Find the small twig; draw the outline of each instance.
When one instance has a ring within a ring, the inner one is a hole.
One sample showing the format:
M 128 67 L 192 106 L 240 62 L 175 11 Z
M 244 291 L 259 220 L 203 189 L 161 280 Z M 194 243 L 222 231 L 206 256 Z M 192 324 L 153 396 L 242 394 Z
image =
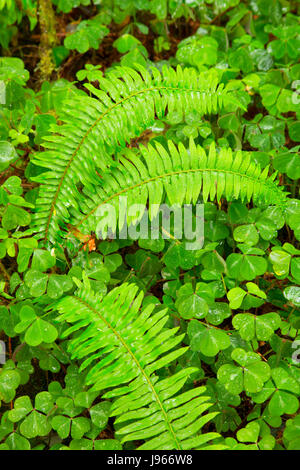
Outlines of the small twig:
M 10 281 L 10 276 L 8 272 L 2 262 L 0 262 L 0 268 L 3 273 L 3 274 L 7 281 Z
M 225 11 L 224 11 L 220 13 L 214 18 L 213 19 L 209 24 L 213 24 L 217 21 L 224 15 L 230 11 L 230 10 L 234 8 L 232 7 L 227 8 Z

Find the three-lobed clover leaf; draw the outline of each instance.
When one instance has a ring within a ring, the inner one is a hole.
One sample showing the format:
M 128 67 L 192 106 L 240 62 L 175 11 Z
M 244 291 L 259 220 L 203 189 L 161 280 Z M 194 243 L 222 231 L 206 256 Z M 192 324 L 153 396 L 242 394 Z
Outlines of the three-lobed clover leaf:
M 59 396 L 56 400 L 56 405 L 57 405 L 59 414 L 53 417 L 51 421 L 52 428 L 57 431 L 58 435 L 63 439 L 67 438 L 71 434 L 72 439 L 81 439 L 85 433 L 89 431 L 91 427 L 91 422 L 87 417 L 79 416 L 83 410 L 83 407 L 76 405 L 76 401 L 71 398 L 67 396 Z M 84 399 L 83 397 L 77 397 L 77 403 Z M 91 400 L 94 398 L 93 396 L 88 399 Z
M 81 21 L 77 27 L 75 32 L 65 38 L 64 44 L 67 49 L 75 49 L 81 53 L 85 53 L 91 48 L 97 49 L 104 36 L 108 34 L 109 30 L 105 25 L 103 25 L 96 17 L 89 20 Z
M 60 415 L 54 416 L 51 422 L 52 428 L 57 431 L 58 435 L 63 439 L 67 438 L 71 434 L 72 439 L 81 439 L 84 434 L 90 430 L 90 423 L 89 419 L 81 416 L 73 418 L 67 416 Z
M 252 251 L 248 250 L 248 254 L 232 253 L 227 257 L 226 262 L 227 264 L 229 277 L 231 277 L 240 281 L 249 280 L 253 280 L 258 276 L 262 275 L 266 272 L 267 268 L 267 262 L 262 256 L 257 256 L 253 248 Z
M 190 339 L 191 350 L 200 352 L 206 356 L 211 357 L 215 356 L 222 350 L 227 349 L 230 345 L 230 339 L 226 332 L 216 328 L 204 325 L 197 320 L 193 320 L 189 323 L 187 332 Z
M 178 290 L 177 295 L 177 299 L 175 305 L 182 318 L 187 319 L 196 318 L 200 319 L 205 317 L 209 311 L 208 302 L 213 301 L 214 297 L 208 285 L 200 282 L 193 288 L 192 284 L 188 283 L 184 285 Z
M 217 376 L 220 382 L 224 384 L 227 390 L 233 394 L 239 394 L 244 390 L 248 393 L 257 393 L 262 389 L 265 382 L 269 379 L 271 372 L 269 365 L 261 360 L 260 356 L 256 353 L 248 352 L 240 348 L 237 348 L 232 351 L 231 358 L 239 365 L 229 364 L 223 364 L 218 370 Z
M 269 400 L 268 405 L 268 411 L 273 416 L 280 416 L 284 414 L 292 414 L 296 413 L 299 407 L 299 401 L 296 395 L 299 395 L 300 391 L 300 387 L 296 379 L 281 367 L 277 367 L 271 370 L 271 379 L 266 382 L 263 388 L 259 393 L 252 395 L 253 400 L 257 403 L 263 403 Z
M 8 418 L 14 423 L 21 421 L 20 427 L 20 431 L 23 436 L 29 439 L 34 437 L 47 435 L 52 428 L 47 415 L 52 410 L 54 403 L 50 393 L 46 392 L 39 392 L 35 398 L 35 406 L 33 407 L 29 396 L 22 396 L 17 398 L 14 403 L 14 408 L 8 412 Z
M 26 273 L 24 277 L 25 285 L 29 288 L 29 292 L 31 296 L 36 297 L 42 296 L 47 289 L 47 295 L 52 299 L 57 299 L 72 288 L 73 284 L 69 276 L 62 274 L 50 274 L 44 273 L 38 270 L 33 269 L 29 269 Z
M 272 450 L 274 447 L 276 442 L 274 437 L 270 433 L 261 436 L 261 431 L 261 427 L 258 421 L 252 421 L 247 424 L 244 428 L 237 430 L 237 438 L 240 442 L 247 443 L 255 443 L 257 450 Z M 261 437 L 263 438 L 259 439 L 260 435 Z
M 234 328 L 238 330 L 242 338 L 249 341 L 255 338 L 260 341 L 268 341 L 273 334 L 275 330 L 279 328 L 281 324 L 281 320 L 279 315 L 274 312 L 270 312 L 259 316 L 248 313 L 239 314 L 235 315 L 232 321 Z
M 246 291 L 240 287 L 235 287 L 229 290 L 227 294 L 227 297 L 229 301 L 229 308 L 236 309 L 240 308 L 244 310 L 254 307 L 258 307 L 262 305 L 267 297 L 264 291 L 259 288 L 256 284 L 251 282 L 247 282 L 246 285 L 247 291 Z
M 26 305 L 21 308 L 20 313 L 20 321 L 15 327 L 16 333 L 21 333 L 25 331 L 25 342 L 31 346 L 37 346 L 43 342 L 48 343 L 52 343 L 57 338 L 58 334 L 57 329 L 52 324 L 36 315 L 35 310 L 31 307 Z

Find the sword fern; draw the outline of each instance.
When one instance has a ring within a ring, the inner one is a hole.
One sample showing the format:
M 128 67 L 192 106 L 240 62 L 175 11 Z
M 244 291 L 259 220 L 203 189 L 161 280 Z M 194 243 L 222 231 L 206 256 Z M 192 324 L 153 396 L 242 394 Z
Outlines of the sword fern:
M 241 106 L 231 90 L 227 90 L 219 81 L 216 73 L 208 72 L 199 74 L 193 69 L 182 69 L 178 66 L 176 70 L 165 66 L 161 73 L 155 68 L 151 68 L 151 74 L 140 66 L 139 71 L 124 67 L 117 67 L 100 81 L 100 90 L 89 84 L 85 85 L 97 98 L 79 95 L 66 102 L 64 114 L 61 118 L 65 124 L 53 127 L 53 134 L 45 139 L 44 147 L 48 150 L 35 154 L 34 163 L 49 170 L 34 179 L 41 184 L 37 204 L 37 212 L 34 219 L 34 226 L 41 239 L 53 243 L 57 240 L 60 226 L 69 220 L 69 209 L 77 206 L 78 193 L 77 182 L 86 185 L 98 183 L 97 169 L 104 173 L 113 163 L 113 155 L 130 141 L 130 139 L 137 136 L 154 123 L 156 118 L 160 119 L 175 112 L 183 117 L 194 109 L 201 113 L 216 113 L 229 101 Z
M 225 197 L 228 201 L 240 198 L 248 202 L 253 198 L 255 203 L 284 205 L 287 201 L 286 194 L 275 180 L 276 173 L 268 177 L 268 166 L 263 171 L 251 161 L 251 154 L 244 152 L 233 152 L 229 149 L 223 148 L 218 154 L 213 144 L 207 153 L 191 139 L 188 149 L 181 144 L 177 147 L 169 140 L 167 150 L 160 144 L 139 147 L 139 153 L 127 149 L 119 159 L 119 164 L 108 173 L 104 174 L 98 185 L 88 185 L 77 199 L 79 207 L 71 210 L 71 223 L 83 232 L 97 231 L 101 228 L 103 233 L 105 227 L 100 227 L 101 223 L 98 210 L 108 203 L 114 207 L 114 212 L 118 217 L 119 203 L 119 196 L 126 196 L 128 209 L 137 201 L 145 207 L 149 202 L 149 207 L 162 204 L 167 199 L 170 205 L 177 204 L 181 206 L 185 204 L 196 203 L 201 192 L 204 202 Z M 116 229 L 113 225 L 109 228 Z
M 204 414 L 213 404 L 207 396 L 202 395 L 206 387 L 193 388 L 181 391 L 188 377 L 198 369 L 191 367 L 185 368 L 166 378 L 159 378 L 158 370 L 169 365 L 185 352 L 189 348 L 179 346 L 185 334 L 175 336 L 178 328 L 165 328 L 168 317 L 165 309 L 154 312 L 154 303 L 142 308 L 143 292 L 137 293 L 138 288 L 132 284 L 124 284 L 114 289 L 102 299 L 94 294 L 85 280 L 76 293 L 63 298 L 54 306 L 60 313 L 58 321 L 73 324 L 64 334 L 65 337 L 77 332 L 70 341 L 69 349 L 73 359 L 82 361 L 81 370 L 88 368 L 87 384 L 92 386 L 92 390 L 106 392 L 102 398 L 114 399 L 111 410 L 111 415 L 116 417 L 115 423 L 119 426 L 117 434 L 122 438 L 122 442 L 141 440 L 146 441 L 138 448 L 142 450 L 192 449 L 206 447 L 211 440 L 219 436 L 216 432 L 200 433 L 202 427 L 219 413 L 213 412 Z

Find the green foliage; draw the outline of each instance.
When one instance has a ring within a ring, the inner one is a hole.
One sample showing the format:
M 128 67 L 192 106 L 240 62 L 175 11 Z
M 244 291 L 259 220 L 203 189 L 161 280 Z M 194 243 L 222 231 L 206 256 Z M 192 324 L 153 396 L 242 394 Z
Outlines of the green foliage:
M 267 178 L 267 167 L 263 172 L 251 162 L 250 156 L 243 155 L 240 151 L 233 155 L 230 149 L 222 149 L 218 155 L 212 145 L 207 156 L 201 147 L 196 147 L 192 139 L 187 149 L 182 145 L 175 147 L 172 141 L 168 141 L 168 151 L 158 142 L 155 147 L 139 147 L 140 157 L 128 150 L 119 160 L 118 167 L 103 176 L 103 188 L 97 190 L 97 186 L 92 192 L 93 196 L 89 199 L 91 185 L 87 191 L 83 191 L 85 198 L 83 202 L 79 201 L 79 212 L 73 210 L 71 223 L 83 232 L 94 231 L 106 233 L 108 228 L 114 229 L 113 226 L 103 227 L 97 214 L 102 205 L 108 202 L 117 209 L 119 202 L 119 195 L 127 196 L 128 209 L 138 199 L 141 204 L 160 205 L 167 199 L 170 205 L 180 205 L 194 203 L 198 200 L 201 191 L 204 202 L 209 198 L 213 201 L 216 195 L 218 202 L 222 196 L 229 200 L 238 198 L 249 201 L 252 197 L 258 204 L 261 200 L 264 204 L 272 203 L 284 207 L 286 200 L 285 194 L 277 187 L 277 183 L 273 182 L 274 176 Z M 128 224 L 137 222 L 135 217 L 127 215 Z M 176 185 L 177 193 L 172 191 Z M 151 217 L 157 215 L 152 211 Z M 244 264 L 240 269 L 245 270 Z
M 142 296 L 135 297 L 138 289 L 129 284 L 114 289 L 103 299 L 94 296 L 86 282 L 73 297 L 66 296 L 55 306 L 61 314 L 57 321 L 75 324 L 71 328 L 65 331 L 64 336 L 85 327 L 77 338 L 69 344 L 72 358 L 85 359 L 81 367 L 82 371 L 96 359 L 100 360 L 87 373 L 87 384 L 92 386 L 91 391 L 101 391 L 109 388 L 118 387 L 103 395 L 104 399 L 117 397 L 110 410 L 110 415 L 117 416 L 116 423 L 125 423 L 124 427 L 118 427 L 118 433 L 122 438 L 121 442 L 151 439 L 139 449 L 189 449 L 201 446 L 218 435 L 211 433 L 197 437 L 197 433 L 205 423 L 214 417 L 216 413 L 210 413 L 201 418 L 201 413 L 210 407 L 209 397 L 201 396 L 203 388 L 192 390 L 173 397 L 183 386 L 188 376 L 197 369 L 184 369 L 168 378 L 160 380 L 155 372 L 175 360 L 185 352 L 186 348 L 173 349 L 181 342 L 183 336 L 174 336 L 177 329 L 163 329 L 168 318 L 164 309 L 153 314 L 155 305 L 151 304 L 139 312 Z
M 56 128 L 58 135 L 53 135 L 45 145 L 49 150 L 35 156 L 34 163 L 50 170 L 33 179 L 42 184 L 39 194 L 35 224 L 42 239 L 53 243 L 57 237 L 60 225 L 69 221 L 70 216 L 66 207 L 70 206 L 77 207 L 78 192 L 74 184 L 78 182 L 86 186 L 91 192 L 91 185 L 100 184 L 94 172 L 97 168 L 103 170 L 113 164 L 112 154 L 123 147 L 134 136 L 153 124 L 156 117 L 160 119 L 167 114 L 173 116 L 176 109 L 176 114 L 182 120 L 184 113 L 196 109 L 203 114 L 207 112 L 215 112 L 225 104 L 236 101 L 232 93 L 218 83 L 217 74 L 207 74 L 199 75 L 193 70 L 177 68 L 177 71 L 164 67 L 161 74 L 156 68 L 152 68 L 152 77 L 145 69 L 138 67 L 140 74 L 133 69 L 123 68 L 114 68 L 106 78 L 100 79 L 100 90 L 96 89 L 93 85 L 87 84 L 86 88 L 96 95 L 98 99 L 77 96 L 68 104 L 67 113 L 63 118 L 66 123 L 62 127 Z M 135 117 L 130 126 L 126 124 L 131 118 L 133 112 Z M 91 157 L 91 150 L 95 152 L 96 158 Z M 65 153 L 61 153 L 62 140 Z M 59 151 L 59 163 L 55 163 Z M 193 100 L 188 99 L 193 95 Z
M 36 0 L 0 0 L 0 214 L 0 450 L 203 450 L 300 450 L 300 323 L 299 80 L 299 2 L 279 0 L 127 1 L 47 0 L 46 7 L 52 9 L 56 23 L 47 53 L 54 64 L 50 81 L 41 81 L 39 64 L 43 54 L 41 21 Z M 175 235 L 175 214 L 169 215 L 170 231 L 158 223 L 157 238 L 139 238 L 139 228 L 154 221 L 161 204 L 182 208 L 191 204 L 193 224 L 200 218 L 194 206 L 204 204 L 204 240 L 191 251 L 187 234 Z M 132 213 L 129 208 L 138 202 L 144 211 Z M 120 208 L 120 197 L 126 197 L 127 209 Z M 133 230 L 120 237 L 126 223 Z
M 94 19 L 89 20 L 80 22 L 75 32 L 65 38 L 64 45 L 69 50 L 76 49 L 78 52 L 83 53 L 87 52 L 91 48 L 97 49 L 99 46 L 99 44 L 105 35 L 109 33 L 109 29 L 105 25 L 101 24 L 101 17 L 99 22 L 96 16 Z

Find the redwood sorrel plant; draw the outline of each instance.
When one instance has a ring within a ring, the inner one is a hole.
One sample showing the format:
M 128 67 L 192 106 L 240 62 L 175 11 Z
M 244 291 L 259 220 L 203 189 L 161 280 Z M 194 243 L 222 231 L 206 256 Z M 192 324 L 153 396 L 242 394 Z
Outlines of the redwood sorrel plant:
M 261 0 L 136 1 L 42 0 L 30 1 L 0 0 L 0 217 L 0 450 L 203 450 L 300 450 L 299 398 L 300 394 L 300 206 L 299 198 L 300 74 L 299 1 Z M 169 208 L 167 229 L 163 217 L 159 218 L 162 208 Z M 187 224 L 195 237 L 188 237 Z M 191 230 L 200 224 L 201 232 Z

